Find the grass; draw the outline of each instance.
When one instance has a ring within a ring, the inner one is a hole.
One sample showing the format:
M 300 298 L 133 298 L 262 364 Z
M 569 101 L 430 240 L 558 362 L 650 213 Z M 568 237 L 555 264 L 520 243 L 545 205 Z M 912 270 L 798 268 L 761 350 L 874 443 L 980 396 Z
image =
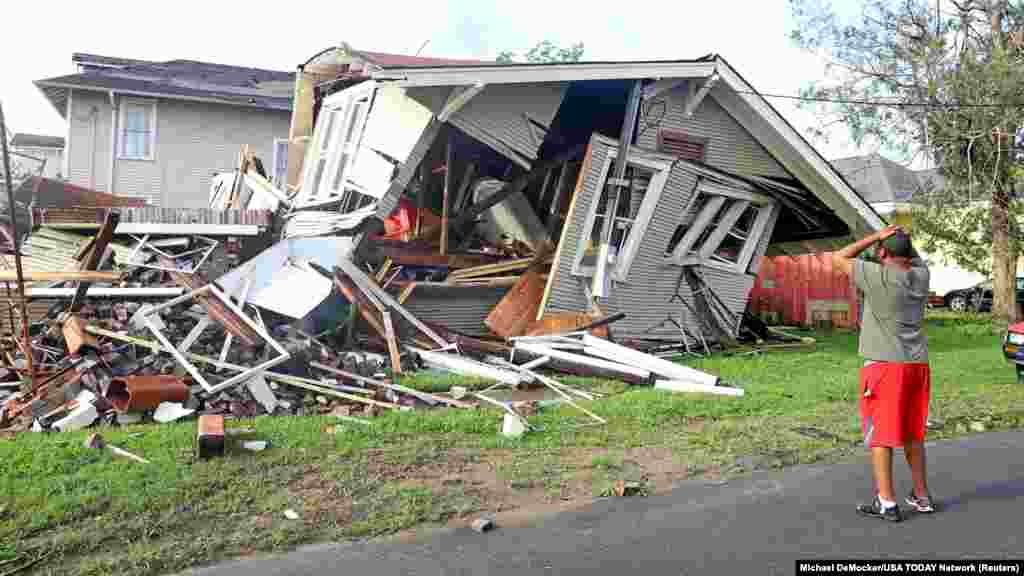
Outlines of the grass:
M 82 447 L 86 433 L 26 434 L 0 442 L 0 573 L 49 553 L 44 561 L 22 572 L 80 576 L 107 574 L 140 575 L 172 573 L 192 565 L 263 551 L 285 550 L 301 543 L 370 537 L 525 506 L 582 501 L 611 494 L 618 481 L 643 485 L 643 493 L 671 488 L 673 482 L 693 476 L 717 481 L 755 469 L 831 461 L 860 452 L 856 402 L 856 334 L 822 335 L 813 350 L 715 357 L 691 363 L 747 390 L 744 398 L 668 393 L 616 383 L 565 378 L 567 382 L 614 395 L 587 406 L 610 422 L 605 426 L 577 427 L 587 420 L 568 406 L 545 410 L 530 420 L 544 429 L 513 441 L 499 435 L 500 413 L 491 409 L 382 414 L 370 428 L 328 417 L 260 418 L 231 422 L 230 427 L 254 428 L 251 437 L 270 441 L 271 449 L 256 453 L 243 451 L 232 437 L 226 456 L 211 461 L 193 462 L 194 422 L 102 430 L 108 442 L 151 459 L 149 467 Z M 984 319 L 943 316 L 930 319 L 929 334 L 933 372 L 932 439 L 1020 426 L 1024 420 L 1024 386 L 1017 385 L 1014 371 L 1001 357 L 998 340 Z M 477 389 L 488 383 L 431 375 L 402 383 L 437 392 L 456 384 Z M 285 509 L 297 511 L 299 520 L 287 520 Z

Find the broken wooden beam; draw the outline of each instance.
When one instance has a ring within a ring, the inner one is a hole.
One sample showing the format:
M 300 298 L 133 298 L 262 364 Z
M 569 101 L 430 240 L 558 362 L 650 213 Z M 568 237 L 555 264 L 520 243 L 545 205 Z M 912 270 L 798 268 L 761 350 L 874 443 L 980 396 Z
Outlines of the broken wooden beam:
M 539 343 L 529 343 L 517 340 L 514 352 L 516 357 L 521 357 L 530 360 L 547 356 L 551 358 L 546 367 L 578 376 L 620 380 L 633 384 L 651 384 L 652 373 L 648 370 L 616 362 L 569 352 L 549 347 Z
M 416 397 L 428 403 L 442 403 L 461 408 L 474 408 L 475 405 L 450 398 L 416 390 L 400 385 L 382 381 L 366 377 L 316 362 L 311 362 L 310 366 L 317 369 L 339 376 L 380 388 L 385 388 Z
M 716 386 L 719 380 L 717 376 L 703 372 L 648 354 L 595 337 L 589 334 L 583 334 L 583 344 L 587 347 L 586 352 L 593 355 L 639 367 L 670 379 L 686 381 L 709 386 Z
M 104 282 L 109 283 L 118 282 L 122 276 L 120 272 L 82 271 L 24 271 L 23 275 L 24 281 L 29 282 L 39 281 L 44 282 L 71 281 Z M 0 270 L 0 282 L 13 282 L 18 279 L 14 270 Z
M 91 242 L 91 247 L 87 255 L 81 262 L 79 271 L 94 271 L 98 268 L 109 243 L 113 238 L 114 232 L 120 220 L 120 213 L 113 211 L 109 211 L 100 230 Z M 78 283 L 76 291 L 68 310 L 74 314 L 82 308 L 86 294 L 91 284 L 87 279 Z
M 218 323 L 233 336 L 238 338 L 248 346 L 257 346 L 264 339 L 249 326 L 232 311 L 215 297 L 208 294 L 200 294 L 194 298 L 206 311 L 210 318 Z M 191 275 L 176 271 L 170 271 L 170 275 L 177 284 L 192 292 L 202 287 L 201 280 Z M 160 261 L 161 265 L 172 270 L 176 268 L 172 259 L 161 256 Z M 240 303 L 244 306 L 244 302 Z
M 470 268 L 494 263 L 501 258 L 497 255 L 477 254 L 451 254 L 443 255 L 411 248 L 407 248 L 384 245 L 376 245 L 370 249 L 379 257 L 392 259 L 394 264 L 405 266 L 444 267 L 455 269 L 460 268 Z

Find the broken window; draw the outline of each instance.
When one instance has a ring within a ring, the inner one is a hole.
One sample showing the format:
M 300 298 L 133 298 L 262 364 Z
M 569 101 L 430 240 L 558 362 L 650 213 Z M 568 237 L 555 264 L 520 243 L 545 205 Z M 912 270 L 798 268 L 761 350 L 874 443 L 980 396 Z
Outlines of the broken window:
M 652 215 L 666 181 L 670 164 L 638 157 L 629 161 L 622 186 L 618 188 L 619 197 L 612 223 L 608 262 L 613 278 L 618 281 L 623 281 L 636 254 L 644 230 Z M 608 208 L 608 199 L 614 183 L 609 182 L 614 171 L 614 153 L 605 161 L 600 179 L 601 196 L 591 204 L 583 234 L 580 239 L 573 274 L 591 276 L 595 270 Z
M 775 209 L 775 202 L 766 196 L 710 185 L 703 185 L 698 188 L 696 197 L 685 214 L 666 247 L 665 257 L 673 263 L 683 265 L 696 264 L 711 265 L 742 273 L 747 267 Z
M 352 194 L 358 194 L 349 186 L 350 170 L 356 158 L 373 95 L 374 86 L 371 81 L 335 94 L 326 99 L 314 133 L 314 145 L 310 152 L 299 205 L 319 204 L 339 200 L 345 203 Z

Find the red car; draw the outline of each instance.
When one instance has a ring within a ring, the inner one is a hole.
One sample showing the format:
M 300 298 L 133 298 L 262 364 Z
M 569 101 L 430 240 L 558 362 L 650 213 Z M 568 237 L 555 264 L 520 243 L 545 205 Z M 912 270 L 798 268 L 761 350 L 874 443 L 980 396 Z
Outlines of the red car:
M 1009 327 L 1003 343 L 1003 350 L 1005 358 L 1015 365 L 1017 374 L 1018 383 L 1024 384 L 1024 322 L 1020 322 L 1009 326 Z

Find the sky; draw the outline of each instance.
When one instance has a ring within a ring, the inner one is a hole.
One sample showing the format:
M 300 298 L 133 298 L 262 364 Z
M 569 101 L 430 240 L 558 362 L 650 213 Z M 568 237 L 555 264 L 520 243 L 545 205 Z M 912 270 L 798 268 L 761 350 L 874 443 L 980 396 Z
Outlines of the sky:
M 0 98 L 10 130 L 62 136 L 66 131 L 64 122 L 31 81 L 76 72 L 70 57 L 75 52 L 151 60 L 187 59 L 289 71 L 319 51 L 344 41 L 356 49 L 413 54 L 426 42 L 421 55 L 491 59 L 504 49 L 522 53 L 542 39 L 561 45 L 584 42 L 586 60 L 687 59 L 718 52 L 761 93 L 795 95 L 800 88 L 823 77 L 825 63 L 793 46 L 787 35 L 793 28 L 787 0 L 726 0 L 633 4 L 572 0 L 551 1 L 437 0 L 430 2 L 391 1 L 358 3 L 293 0 L 268 11 L 253 3 L 181 0 L 146 11 L 139 2 L 52 0 L 46 3 L 14 2 L 5 7 L 0 44 Z M 875 151 L 856 149 L 841 126 L 827 141 L 812 141 L 828 159 Z M 815 120 L 810 113 L 797 110 L 791 100 L 770 100 L 801 132 Z

